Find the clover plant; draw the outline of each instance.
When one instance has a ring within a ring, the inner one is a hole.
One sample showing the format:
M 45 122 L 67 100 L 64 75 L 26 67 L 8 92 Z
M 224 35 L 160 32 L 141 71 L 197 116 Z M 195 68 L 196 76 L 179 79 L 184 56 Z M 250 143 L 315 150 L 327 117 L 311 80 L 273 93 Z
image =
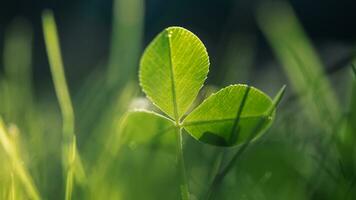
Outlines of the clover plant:
M 180 176 L 180 189 L 182 199 L 189 199 L 188 183 L 184 165 L 182 134 L 187 133 L 200 142 L 215 146 L 228 147 L 238 146 L 259 137 L 271 124 L 275 115 L 275 108 L 282 95 L 284 88 L 280 92 L 275 101 L 258 89 L 242 84 L 230 85 L 213 94 L 192 110 L 193 103 L 207 78 L 210 63 L 207 51 L 204 45 L 196 35 L 181 27 L 169 27 L 162 31 L 148 46 L 144 52 L 140 62 L 139 79 L 143 91 L 147 97 L 163 114 L 156 113 L 151 111 L 136 111 L 129 113 L 126 120 L 136 121 L 139 127 L 140 120 L 152 118 L 151 122 L 160 121 L 160 131 L 169 134 L 176 134 L 177 157 Z M 145 133 L 153 133 L 149 128 L 145 132 L 131 134 L 143 134 L 142 139 Z M 151 125 L 156 126 L 157 122 Z

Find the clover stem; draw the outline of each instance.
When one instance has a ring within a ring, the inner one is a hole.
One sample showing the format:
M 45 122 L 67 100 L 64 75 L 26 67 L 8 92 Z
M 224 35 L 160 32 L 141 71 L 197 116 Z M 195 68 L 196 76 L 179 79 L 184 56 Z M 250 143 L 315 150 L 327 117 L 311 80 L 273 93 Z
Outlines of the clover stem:
M 177 164 L 180 177 L 180 185 L 181 199 L 184 200 L 188 200 L 190 199 L 188 183 L 185 166 L 183 148 L 183 140 L 182 129 L 178 122 L 176 125 L 177 145 L 177 159 L 178 163 Z

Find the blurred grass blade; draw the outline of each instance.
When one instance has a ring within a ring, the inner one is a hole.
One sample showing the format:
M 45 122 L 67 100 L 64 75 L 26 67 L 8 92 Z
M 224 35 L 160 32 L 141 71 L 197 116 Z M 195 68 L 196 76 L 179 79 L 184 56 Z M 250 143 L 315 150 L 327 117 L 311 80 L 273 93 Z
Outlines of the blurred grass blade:
M 106 73 L 102 75 L 100 70 L 94 72 L 93 75 L 87 78 L 87 85 L 81 91 L 83 97 L 76 101 L 78 110 L 76 113 L 82 119 L 77 123 L 78 129 L 78 142 L 95 143 L 101 143 L 101 140 L 109 138 L 104 136 L 98 137 L 97 133 L 104 134 L 113 132 L 112 127 L 118 116 L 123 114 L 123 111 L 127 109 L 127 102 L 119 104 L 116 102 L 130 83 L 135 77 L 142 44 L 144 20 L 144 0 L 113 0 L 113 13 L 110 54 Z M 90 137 L 81 137 L 82 132 Z M 99 151 L 102 149 L 93 150 L 93 147 L 87 147 L 93 151 Z M 91 156 L 92 160 L 95 156 Z
M 20 156 L 17 148 L 18 148 L 9 137 L 6 126 L 5 125 L 0 116 L 0 143 L 10 161 L 12 170 L 13 170 L 17 177 L 21 182 L 25 189 L 29 198 L 35 200 L 39 200 L 41 199 L 38 191 L 30 175 L 25 167 L 24 168 L 23 162 Z
M 342 151 L 341 155 L 343 158 L 342 162 L 344 163 L 349 170 L 350 172 L 350 168 L 353 169 L 356 167 L 356 162 L 355 164 L 354 159 L 356 154 L 355 150 L 356 138 L 355 132 L 356 128 L 356 78 L 356 71 L 354 65 L 352 67 L 354 71 L 353 72 L 355 76 L 353 78 L 351 85 L 350 95 L 348 104 L 348 111 L 346 119 L 346 127 L 343 131 L 341 135 L 341 145 L 339 146 L 341 151 Z
M 32 87 L 32 72 L 31 68 L 32 56 L 32 45 L 33 33 L 30 24 L 24 19 L 19 18 L 14 20 L 11 24 L 6 30 L 5 35 L 4 52 L 3 56 L 4 64 L 4 71 L 8 79 L 22 87 L 17 88 L 19 96 L 26 94 L 26 95 L 31 96 L 33 92 Z
M 107 73 L 107 76 L 110 86 L 118 87 L 122 88 L 122 85 L 134 77 L 138 64 L 139 56 L 141 50 L 141 46 L 143 34 L 144 4 L 144 0 L 114 0 L 113 4 L 113 25 L 109 66 Z
M 75 126 L 74 117 L 74 113 L 65 76 L 65 75 L 60 49 L 56 26 L 53 14 L 52 12 L 47 10 L 43 12 L 42 21 L 43 19 L 43 29 L 45 41 L 47 52 L 49 58 L 50 66 L 51 71 L 55 89 L 63 119 L 63 163 L 65 167 L 66 173 L 66 200 L 70 200 L 72 196 L 74 177 L 76 173 L 76 169 L 83 169 L 82 165 L 79 158 L 79 154 L 77 152 L 76 141 L 74 131 L 74 124 Z M 77 165 L 77 167 L 73 166 Z
M 34 119 L 33 97 L 32 68 L 31 70 L 32 54 L 32 46 L 33 34 L 31 26 L 25 19 L 17 18 L 7 27 L 5 32 L 3 57 L 4 65 L 4 77 L 7 84 L 2 87 L 7 87 L 7 88 L 2 95 L 0 110 L 4 117 L 12 122 L 25 129 L 27 133 L 33 133 L 28 131 L 36 125 L 33 121 L 28 119 Z
M 285 93 L 286 89 L 286 85 L 283 85 L 274 98 L 273 101 L 272 107 L 270 107 L 269 111 L 266 113 L 268 113 L 267 116 L 269 116 L 275 111 L 277 107 L 280 103 Z
M 16 195 L 14 194 L 16 194 L 15 190 L 16 192 L 15 186 L 15 182 L 13 173 L 11 171 L 10 177 L 11 175 L 11 182 L 9 194 L 9 200 L 14 200 L 16 199 Z
M 70 148 L 69 146 L 68 159 L 68 164 L 66 184 L 65 198 L 66 200 L 70 200 L 72 198 L 74 174 L 75 167 L 76 147 L 76 140 L 74 134 L 73 137 L 73 143 L 72 141 Z
M 244 34 L 239 33 L 228 39 L 227 46 L 223 46 L 225 50 L 221 53 L 223 55 L 221 61 L 221 66 L 225 66 L 224 75 L 222 80 L 221 80 L 224 85 L 228 85 L 236 83 L 236 81 L 240 83 L 248 83 L 248 78 L 251 74 L 251 72 L 256 53 L 256 39 L 254 35 L 244 33 Z
M 258 21 L 262 30 L 282 64 L 285 71 L 294 89 L 301 98 L 304 108 L 311 120 L 323 127 L 329 128 L 332 124 L 337 122 L 340 111 L 338 102 L 330 84 L 326 77 L 325 77 L 322 64 L 299 23 L 291 7 L 285 3 L 277 3 L 271 4 L 263 4 L 258 13 Z
M 356 137 L 355 133 L 356 127 L 356 90 L 356 69 L 355 65 L 352 65 L 352 67 L 354 75 L 352 82 L 351 91 L 351 96 L 349 102 L 349 111 L 348 122 L 350 130 L 350 134 L 351 136 L 352 134 L 353 140 L 356 144 Z
M 43 12 L 42 21 L 43 19 L 43 29 L 45 42 L 51 70 L 52 76 L 57 97 L 59 102 L 60 108 L 63 118 L 63 132 L 65 140 L 71 140 L 74 133 L 74 113 L 65 76 L 64 67 L 63 68 L 62 58 L 60 50 L 59 41 L 57 33 L 57 30 L 53 14 L 51 11 L 48 10 Z

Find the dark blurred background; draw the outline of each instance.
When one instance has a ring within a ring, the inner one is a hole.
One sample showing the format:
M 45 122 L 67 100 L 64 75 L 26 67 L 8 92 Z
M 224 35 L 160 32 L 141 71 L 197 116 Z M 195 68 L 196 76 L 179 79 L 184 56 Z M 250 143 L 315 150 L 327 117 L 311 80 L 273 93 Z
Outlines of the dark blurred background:
M 41 25 L 41 12 L 47 8 L 53 9 L 58 23 L 64 61 L 70 85 L 77 85 L 93 69 L 106 62 L 109 53 L 112 18 L 112 1 L 94 0 L 52 0 L 48 1 L 34 0 L 3 0 L 0 9 L 0 46 L 3 46 L 4 29 L 16 18 L 21 17 L 26 19 L 32 24 L 34 31 L 34 45 L 33 58 L 35 82 L 38 87 L 50 78 L 43 40 Z M 186 27 L 198 35 L 205 43 L 209 51 L 213 72 L 209 80 L 219 84 L 219 73 L 224 67 L 223 59 L 226 52 L 230 37 L 234 35 L 242 35 L 252 41 L 254 46 L 254 56 L 252 66 L 257 69 L 265 68 L 267 63 L 273 60 L 273 55 L 258 28 L 255 18 L 256 9 L 261 1 L 255 0 L 181 0 L 177 1 L 155 0 L 146 0 L 145 5 L 145 21 L 144 46 L 159 32 L 167 26 L 176 25 Z M 352 0 L 293 0 L 289 2 L 295 10 L 307 33 L 311 38 L 313 43 L 317 48 L 326 66 L 331 67 L 348 58 L 356 39 L 356 1 Z

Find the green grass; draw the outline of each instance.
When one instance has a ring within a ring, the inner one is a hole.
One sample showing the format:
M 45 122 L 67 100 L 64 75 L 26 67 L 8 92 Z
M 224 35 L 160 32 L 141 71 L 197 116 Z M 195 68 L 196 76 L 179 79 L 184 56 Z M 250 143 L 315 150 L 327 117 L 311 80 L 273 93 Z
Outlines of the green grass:
M 255 69 L 247 67 L 253 62 L 253 38 L 241 35 L 226 39 L 231 42 L 222 66 L 211 66 L 206 48 L 198 37 L 184 28 L 172 27 L 165 29 L 154 38 L 143 53 L 139 64 L 142 45 L 144 14 L 144 2 L 140 0 L 115 0 L 113 8 L 113 28 L 109 58 L 74 88 L 70 79 L 66 79 L 68 69 L 60 47 L 61 36 L 58 32 L 54 14 L 49 10 L 42 12 L 43 31 L 52 81 L 47 83 L 50 93 L 43 91 L 35 91 L 32 66 L 33 34 L 30 24 L 24 19 L 15 20 L 6 30 L 4 40 L 3 60 L 4 68 L 0 76 L 0 200 L 45 199 L 106 199 L 113 200 L 202 199 L 304 200 L 315 199 L 332 200 L 356 199 L 356 138 L 354 133 L 356 116 L 356 69 L 353 61 L 337 74 L 327 74 L 321 60 L 290 5 L 283 3 L 264 4 L 256 11 L 256 20 L 282 68 L 284 74 L 268 71 L 261 75 Z M 208 83 L 216 81 L 211 79 L 212 69 L 222 69 L 227 76 L 217 84 L 233 84 L 221 89 Z M 243 84 L 234 84 L 248 79 L 248 75 L 254 79 L 249 81 L 257 84 L 260 89 Z M 283 83 L 266 79 L 268 72 L 275 78 L 286 80 L 286 85 L 279 89 Z M 335 84 L 334 79 L 345 80 L 342 84 Z M 278 93 L 272 100 L 269 93 Z M 146 97 L 140 93 L 140 85 Z
M 69 93 L 68 88 L 65 77 L 64 69 L 60 51 L 59 42 L 56 25 L 54 19 L 53 13 L 50 11 L 45 11 L 42 16 L 43 22 L 43 30 L 45 37 L 45 41 L 47 49 L 47 53 L 49 58 L 50 66 L 54 84 L 56 93 L 58 99 L 61 112 L 62 116 L 62 123 L 63 143 L 62 147 L 63 155 L 63 163 L 65 171 L 66 176 L 65 197 L 66 200 L 71 200 L 73 191 L 74 183 L 74 176 L 80 172 L 75 171 L 83 168 L 80 159 L 77 149 L 76 138 L 75 133 L 75 124 L 74 113 L 71 100 Z
M 0 117 L 0 142 L 5 154 L 6 154 L 7 160 L 6 162 L 9 166 L 11 171 L 10 176 L 11 182 L 8 194 L 8 199 L 15 199 L 15 193 L 17 189 L 14 184 L 14 174 L 16 175 L 16 179 L 20 182 L 28 197 L 35 200 L 41 200 L 38 190 L 33 181 L 31 176 L 26 168 L 22 164 L 23 161 L 20 155 L 19 148 L 20 148 L 16 142 L 15 138 L 10 138 L 11 136 L 14 137 L 13 135 L 18 134 L 13 132 L 11 133 L 6 129 L 8 129 Z

